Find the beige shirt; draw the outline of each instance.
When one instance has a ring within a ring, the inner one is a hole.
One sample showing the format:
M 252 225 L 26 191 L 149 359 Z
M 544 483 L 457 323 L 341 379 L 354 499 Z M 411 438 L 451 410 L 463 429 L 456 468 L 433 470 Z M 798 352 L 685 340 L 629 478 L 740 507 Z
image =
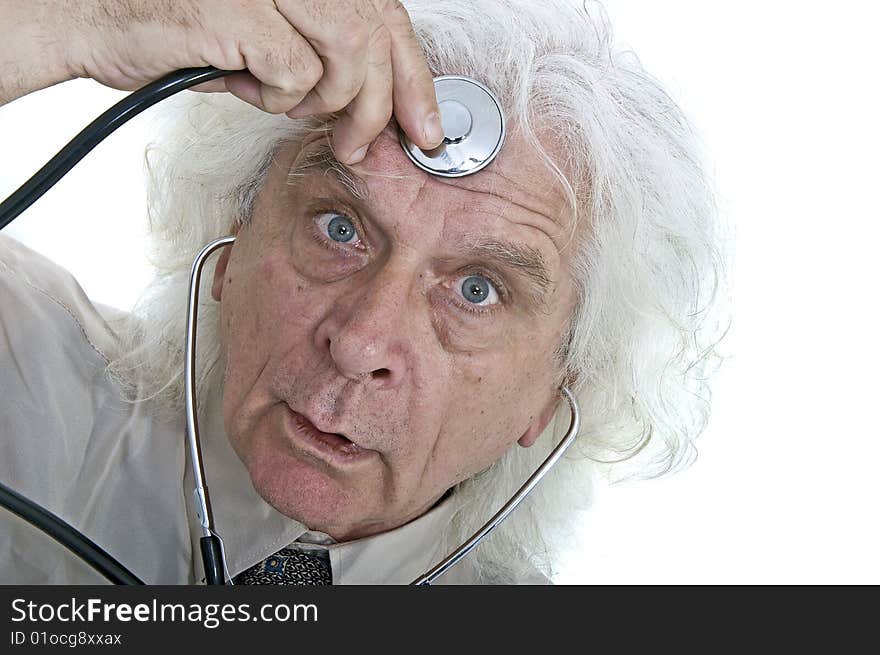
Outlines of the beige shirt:
M 192 505 L 192 478 L 185 441 L 185 418 L 169 422 L 158 421 L 144 403 L 127 403 L 103 369 L 120 347 L 107 311 L 99 311 L 67 271 L 0 233 L 0 481 L 52 511 L 87 535 L 149 584 L 195 584 L 204 579 L 198 541 L 201 535 Z M 334 584 L 407 584 L 447 555 L 437 547 L 454 509 L 450 498 L 409 524 L 383 534 L 339 544 L 276 511 L 254 491 L 247 472 L 229 444 L 223 428 L 217 392 L 200 412 L 203 461 L 217 529 L 224 541 L 229 573 L 233 576 L 285 546 L 312 548 L 317 544 L 329 551 Z M 0 507 L 0 583 L 96 584 L 105 580 L 53 540 Z M 437 582 L 451 583 L 475 582 L 465 560 Z

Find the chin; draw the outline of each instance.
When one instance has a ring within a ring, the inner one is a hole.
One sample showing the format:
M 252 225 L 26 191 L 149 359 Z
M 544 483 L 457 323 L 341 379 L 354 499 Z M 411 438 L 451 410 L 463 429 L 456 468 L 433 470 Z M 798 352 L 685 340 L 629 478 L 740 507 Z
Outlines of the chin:
M 250 458 L 247 466 L 254 488 L 261 497 L 280 513 L 301 523 L 311 530 L 323 532 L 340 541 L 365 536 L 368 529 L 364 527 L 363 517 L 369 514 L 369 494 L 365 494 L 362 489 L 349 489 L 317 465 L 305 463 L 293 456 L 275 454 L 267 458 Z

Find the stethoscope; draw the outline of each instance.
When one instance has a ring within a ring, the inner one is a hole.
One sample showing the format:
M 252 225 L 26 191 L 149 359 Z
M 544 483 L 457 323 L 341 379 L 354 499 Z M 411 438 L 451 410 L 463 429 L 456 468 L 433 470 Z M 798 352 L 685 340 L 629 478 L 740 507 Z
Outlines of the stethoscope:
M 479 81 L 459 76 L 440 76 L 434 80 L 445 138 L 441 146 L 425 152 L 412 143 L 401 130 L 399 137 L 404 151 L 415 165 L 430 174 L 445 177 L 460 177 L 478 172 L 494 160 L 505 139 L 505 122 L 500 103 L 495 95 Z M 131 94 L 90 124 L 30 179 L 0 205 L 0 229 L 4 228 L 52 186 L 102 140 L 122 124 L 148 107 L 179 91 L 230 73 L 209 67 L 176 71 Z M 193 498 L 202 534 L 200 545 L 206 584 L 230 584 L 222 539 L 215 527 L 202 459 L 196 403 L 195 361 L 199 290 L 203 265 L 211 254 L 235 241 L 235 236 L 225 236 L 209 242 L 194 259 L 190 276 L 185 341 L 185 405 L 187 442 L 194 480 Z M 112 582 L 119 584 L 145 584 L 93 541 L 52 513 L 0 483 L 0 504 L 48 534 L 81 558 Z M 567 387 L 561 386 L 560 393 L 570 408 L 570 423 L 566 433 L 545 460 L 497 513 L 469 538 L 440 562 L 410 584 L 429 585 L 463 559 L 517 507 L 562 456 L 575 439 L 580 428 L 580 412 L 576 399 Z

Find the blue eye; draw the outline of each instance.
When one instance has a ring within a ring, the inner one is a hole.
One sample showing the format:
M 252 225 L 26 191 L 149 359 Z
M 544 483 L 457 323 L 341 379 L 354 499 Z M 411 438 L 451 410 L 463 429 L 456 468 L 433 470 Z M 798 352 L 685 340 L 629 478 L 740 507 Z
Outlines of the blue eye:
M 345 215 L 333 212 L 327 212 L 319 215 L 316 220 L 320 228 L 333 240 L 340 243 L 349 243 L 357 239 L 357 231 L 352 220 Z
M 462 278 L 460 289 L 462 295 L 468 302 L 479 305 L 492 305 L 498 302 L 498 295 L 496 290 L 490 281 L 483 276 L 475 275 L 471 275 L 466 277 Z

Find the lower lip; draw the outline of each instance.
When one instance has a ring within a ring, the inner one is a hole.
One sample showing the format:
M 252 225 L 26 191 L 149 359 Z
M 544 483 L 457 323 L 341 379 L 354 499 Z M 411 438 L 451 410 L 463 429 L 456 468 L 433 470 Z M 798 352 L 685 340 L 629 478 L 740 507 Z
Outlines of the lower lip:
M 322 432 L 316 428 L 303 416 L 287 408 L 285 420 L 287 432 L 302 450 L 320 459 L 338 464 L 349 464 L 366 459 L 375 454 L 375 451 L 362 448 L 347 439 L 336 434 Z

